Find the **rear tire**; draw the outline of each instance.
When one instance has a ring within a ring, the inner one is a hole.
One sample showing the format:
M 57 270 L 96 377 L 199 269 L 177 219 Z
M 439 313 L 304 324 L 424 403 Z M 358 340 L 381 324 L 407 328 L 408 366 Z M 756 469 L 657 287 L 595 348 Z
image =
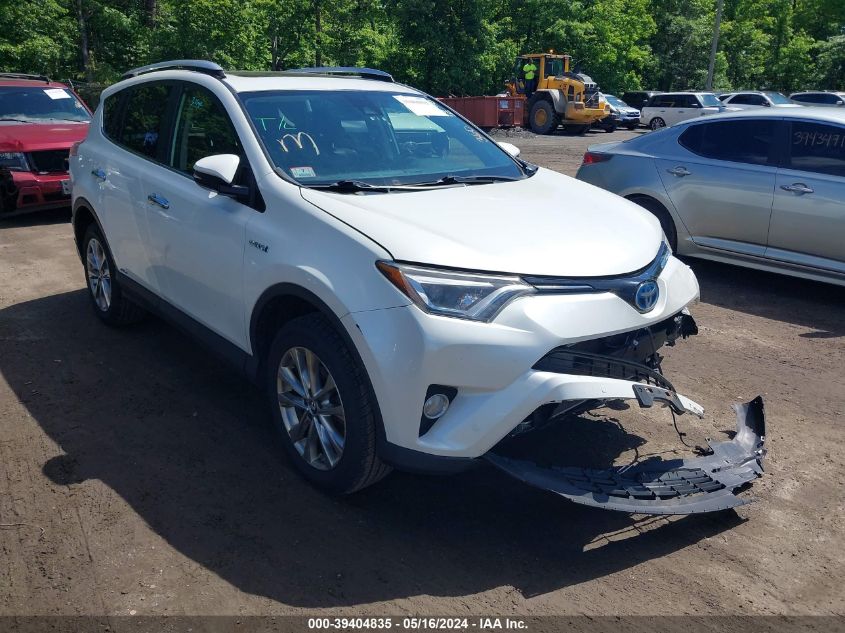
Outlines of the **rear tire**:
M 663 119 L 659 117 L 654 117 L 650 122 L 649 126 L 651 130 L 655 131 L 666 127 L 666 123 Z
M 615 126 L 609 126 L 604 129 L 604 131 L 607 133 L 612 133 L 616 131 L 617 127 Z
M 83 241 L 83 261 L 89 297 L 96 315 L 106 324 L 112 326 L 130 325 L 143 319 L 146 313 L 143 309 L 124 296 L 123 290 L 116 275 L 117 269 L 105 239 L 96 224 L 91 224 L 86 230 Z
M 376 454 L 376 404 L 365 371 L 356 360 L 333 325 L 321 314 L 311 313 L 290 321 L 279 330 L 269 350 L 265 382 L 274 426 L 288 457 L 300 474 L 314 486 L 331 493 L 349 494 L 376 483 L 392 470 Z
M 529 117 L 530 126 L 532 131 L 537 134 L 549 134 L 559 127 L 559 119 L 551 103 L 545 99 L 538 99 L 531 107 Z
M 633 196 L 630 200 L 647 210 L 659 220 L 662 229 L 668 240 L 673 253 L 677 252 L 677 231 L 673 220 L 670 214 L 662 204 L 655 199 L 644 196 Z

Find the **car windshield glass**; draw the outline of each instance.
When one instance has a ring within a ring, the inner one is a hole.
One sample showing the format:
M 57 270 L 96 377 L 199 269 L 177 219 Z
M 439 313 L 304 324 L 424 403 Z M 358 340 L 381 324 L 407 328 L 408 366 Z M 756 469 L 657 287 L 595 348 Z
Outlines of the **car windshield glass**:
M 37 122 L 41 121 L 60 120 L 86 122 L 90 120 L 90 114 L 78 99 L 68 89 L 56 87 L 30 87 L 0 87 L 0 120 L 7 119 Z
M 436 181 L 445 176 L 510 180 L 526 177 L 518 163 L 496 144 L 434 100 L 422 95 L 381 91 L 340 90 L 336 91 L 276 91 L 241 93 L 241 98 L 248 114 L 275 167 L 305 186 L 351 181 L 373 185 L 411 185 Z
M 771 100 L 772 103 L 777 105 L 784 104 L 789 104 L 792 102 L 782 94 L 778 92 L 766 92 L 767 97 Z
M 704 107 L 720 106 L 723 104 L 719 100 L 714 94 L 710 93 L 704 93 L 699 95 L 701 101 Z
M 617 97 L 612 95 L 605 95 L 606 101 L 612 105 L 618 107 L 629 107 L 628 104 L 623 101 Z

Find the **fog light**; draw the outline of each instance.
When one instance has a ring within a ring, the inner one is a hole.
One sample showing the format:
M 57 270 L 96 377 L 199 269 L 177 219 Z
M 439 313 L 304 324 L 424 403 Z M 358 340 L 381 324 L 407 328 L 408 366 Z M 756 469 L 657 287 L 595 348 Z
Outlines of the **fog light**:
M 450 401 L 448 397 L 441 393 L 436 393 L 428 398 L 425 402 L 423 408 L 423 414 L 427 419 L 435 420 L 442 416 L 448 408 Z

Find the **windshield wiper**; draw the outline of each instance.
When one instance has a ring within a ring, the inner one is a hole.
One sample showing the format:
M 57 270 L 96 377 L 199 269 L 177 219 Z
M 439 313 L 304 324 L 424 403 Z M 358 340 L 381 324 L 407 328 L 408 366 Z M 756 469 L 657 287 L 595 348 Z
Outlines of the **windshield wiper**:
M 26 119 L 17 118 L 11 117 L 0 117 L 0 121 L 4 121 L 25 122 L 30 122 L 30 120 Z
M 476 176 L 466 176 L 446 175 L 435 181 L 419 183 L 413 183 L 413 186 L 420 187 L 430 187 L 454 185 L 467 184 L 488 184 L 496 182 L 500 182 L 515 181 L 520 179 L 506 176 L 497 176 L 493 175 L 485 176 L 480 175 Z
M 385 192 L 402 187 L 386 185 L 374 185 L 363 181 L 355 180 L 340 180 L 332 183 L 305 185 L 315 189 L 334 191 L 342 193 L 351 193 L 363 191 Z
M 304 185 L 316 189 L 332 191 L 343 193 L 353 193 L 362 191 L 377 192 L 406 191 L 417 191 L 435 187 L 444 186 L 483 184 L 506 181 L 515 181 L 520 179 L 503 176 L 463 176 L 447 175 L 437 180 L 428 182 L 412 183 L 401 185 L 377 185 L 358 180 L 340 180 L 332 183 Z

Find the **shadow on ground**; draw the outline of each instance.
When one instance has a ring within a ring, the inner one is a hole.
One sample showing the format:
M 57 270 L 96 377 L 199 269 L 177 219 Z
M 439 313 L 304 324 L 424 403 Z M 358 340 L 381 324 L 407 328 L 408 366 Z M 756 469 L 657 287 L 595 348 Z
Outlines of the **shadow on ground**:
M 841 318 L 845 307 L 845 287 L 703 260 L 692 258 L 683 258 L 691 266 L 699 280 L 702 302 L 761 317 L 794 324 L 814 330 L 800 335 L 805 338 L 833 338 L 845 335 L 845 321 Z
M 71 219 L 71 211 L 70 207 L 62 208 L 44 211 L 17 213 L 7 216 L 0 215 L 0 230 L 30 226 L 37 226 L 69 223 Z
M 304 608 L 351 605 L 418 595 L 461 596 L 509 585 L 530 597 L 618 572 L 687 547 L 736 526 L 741 520 L 732 512 L 672 520 L 636 520 L 627 515 L 585 508 L 520 484 L 486 466 L 452 478 L 414 476 L 396 473 L 376 486 L 350 498 L 329 498 L 305 485 L 280 459 L 258 392 L 178 332 L 153 318 L 130 330 L 106 329 L 93 315 L 83 289 L 0 309 L 0 372 L 38 424 L 65 452 L 43 464 L 44 473 L 56 484 L 76 484 L 97 478 L 119 494 L 146 523 L 173 547 L 243 591 Z M 584 460 L 584 447 L 600 433 L 602 449 L 594 456 L 607 464 L 622 451 L 643 442 L 612 424 L 586 420 L 574 423 L 565 445 Z M 107 531 L 115 516 L 106 512 L 95 529 Z

